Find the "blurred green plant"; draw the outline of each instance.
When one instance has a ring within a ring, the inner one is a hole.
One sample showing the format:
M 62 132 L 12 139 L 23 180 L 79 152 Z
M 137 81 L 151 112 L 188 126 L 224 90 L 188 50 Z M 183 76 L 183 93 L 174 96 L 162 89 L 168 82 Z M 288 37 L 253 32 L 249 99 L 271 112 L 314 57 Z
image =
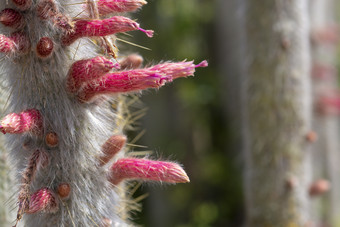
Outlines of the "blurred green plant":
M 243 218 L 243 199 L 241 183 L 240 153 L 228 148 L 233 147 L 234 134 L 222 110 L 223 101 L 217 69 L 214 40 L 218 34 L 214 26 L 216 1 L 208 0 L 157 0 L 145 6 L 139 15 L 140 20 L 146 27 L 157 28 L 154 38 L 150 40 L 138 35 L 129 40 L 151 49 L 151 51 L 135 47 L 135 51 L 141 53 L 145 58 L 145 64 L 150 63 L 150 59 L 169 59 L 176 60 L 184 58 L 201 60 L 208 59 L 209 67 L 196 73 L 195 78 L 189 78 L 178 82 L 157 92 L 157 96 L 145 95 L 142 99 L 149 109 L 141 128 L 145 128 L 148 132 L 141 140 L 152 140 L 155 147 L 150 147 L 150 149 L 159 151 L 163 158 L 175 153 L 175 158 L 183 162 L 192 182 L 187 185 L 168 186 L 161 192 L 162 196 L 146 199 L 144 212 L 144 216 L 135 216 L 136 223 L 146 223 L 145 226 L 176 226 L 180 227 L 199 226 L 239 226 Z M 138 194 L 147 193 L 153 187 L 143 187 Z M 140 144 L 152 144 L 146 141 L 141 141 Z M 163 122 L 156 125 L 152 122 Z

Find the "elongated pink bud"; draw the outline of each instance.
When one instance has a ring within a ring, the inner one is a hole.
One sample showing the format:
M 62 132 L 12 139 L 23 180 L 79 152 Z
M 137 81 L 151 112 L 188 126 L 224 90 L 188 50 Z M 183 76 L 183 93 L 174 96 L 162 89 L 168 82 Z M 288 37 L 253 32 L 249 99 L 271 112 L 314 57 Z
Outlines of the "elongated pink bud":
M 326 94 L 321 95 L 317 101 L 316 105 L 316 109 L 320 114 L 331 115 L 339 115 L 340 113 L 340 95 L 338 91 L 328 91 L 328 93 Z
M 119 66 L 104 57 L 99 56 L 94 58 L 82 60 L 75 62 L 71 67 L 69 71 L 67 81 L 67 85 L 68 91 L 73 92 L 71 93 L 78 91 L 83 83 L 87 81 L 95 79 L 100 77 L 111 70 L 112 69 Z
M 314 43 L 320 43 L 329 44 L 333 44 L 333 45 L 338 43 L 340 38 L 340 29 L 338 25 L 332 24 L 330 24 L 311 32 L 312 33 L 311 38 Z
M 111 18 L 100 20 L 76 20 L 74 26 L 74 31 L 67 34 L 62 38 L 63 45 L 69 45 L 79 38 L 86 37 L 98 37 L 110 35 L 117 33 L 131 31 L 136 30 L 140 30 L 146 33 L 151 38 L 153 34 L 153 31 L 140 28 L 139 24 L 132 20 L 126 17 L 120 16 L 116 16 Z
M 30 109 L 25 111 L 18 114 L 14 113 L 9 114 L 2 119 L 0 128 L 3 133 L 6 134 L 6 133 L 17 134 L 28 132 L 30 132 L 38 134 L 41 132 L 43 123 L 42 122 L 42 118 L 38 110 L 32 109 Z
M 329 181 L 324 179 L 321 179 L 314 182 L 310 185 L 309 191 L 309 195 L 312 197 L 318 196 L 322 195 L 330 190 L 330 183 Z
M 56 4 L 55 0 L 40 0 L 36 8 L 36 10 L 38 17 L 44 20 L 49 20 L 55 25 L 60 26 L 58 27 L 64 30 L 64 31 L 69 32 L 73 29 L 73 25 L 69 18 L 61 13 L 60 13 Z
M 101 166 L 106 164 L 123 148 L 125 144 L 127 139 L 126 136 L 122 135 L 116 135 L 112 136 L 103 144 L 102 149 L 103 154 L 100 158 L 100 164 Z
M 124 71 L 112 73 L 105 75 L 102 79 L 86 84 L 80 92 L 79 91 L 78 97 L 81 102 L 86 102 L 91 101 L 94 96 L 102 94 L 109 94 L 129 92 L 134 91 L 138 91 L 150 88 L 158 88 L 162 86 L 167 82 L 171 82 L 173 78 L 174 79 L 181 77 L 186 77 L 192 75 L 195 71 L 195 67 L 206 67 L 208 62 L 204 61 L 197 65 L 194 65 L 193 62 L 166 63 L 153 66 L 149 68 Z
M 32 4 L 32 1 L 30 0 L 12 0 L 13 3 L 21 10 L 26 10 L 30 8 Z
M 143 61 L 143 57 L 137 54 L 132 54 L 128 56 L 120 62 L 120 68 L 121 70 L 130 69 L 136 69 L 140 67 L 142 65 Z
M 20 32 L 15 32 L 9 37 L 5 36 L 0 34 L 0 52 L 9 54 L 10 53 L 21 53 L 25 52 L 29 49 L 30 45 L 28 38 L 24 33 Z
M 59 208 L 58 205 L 58 200 L 57 200 L 55 195 L 54 194 L 50 189 L 46 188 L 42 188 L 34 193 L 30 198 L 29 209 L 27 212 L 28 213 L 44 212 L 49 213 L 53 213 L 57 212 Z
M 30 195 L 29 191 L 30 185 L 35 177 L 36 173 L 40 168 L 45 167 L 47 166 L 48 162 L 48 157 L 46 153 L 42 151 L 38 150 L 36 150 L 30 157 L 29 162 L 26 167 L 23 173 L 21 181 L 21 185 L 19 195 L 18 202 L 19 206 L 17 214 L 17 223 L 22 218 L 23 214 L 27 212 L 29 208 Z
M 190 181 L 187 175 L 183 169 L 177 163 L 158 161 L 154 161 L 145 159 L 127 158 L 120 159 L 115 163 L 110 167 L 111 173 L 109 180 L 113 185 L 119 184 L 122 180 L 129 179 L 137 179 L 153 181 L 159 181 L 171 183 L 186 183 Z
M 13 9 L 7 8 L 0 12 L 0 22 L 5 26 L 10 27 L 16 29 L 21 28 L 25 23 L 24 24 L 23 16 L 17 11 Z
M 104 15 L 117 12 L 129 12 L 134 11 L 146 4 L 147 4 L 147 2 L 143 0 L 98 0 L 97 4 L 99 13 L 102 15 Z
M 327 80 L 332 79 L 337 76 L 337 74 L 338 72 L 336 67 L 332 65 L 322 64 L 320 64 L 314 63 L 312 69 L 312 76 L 316 79 L 322 79 Z

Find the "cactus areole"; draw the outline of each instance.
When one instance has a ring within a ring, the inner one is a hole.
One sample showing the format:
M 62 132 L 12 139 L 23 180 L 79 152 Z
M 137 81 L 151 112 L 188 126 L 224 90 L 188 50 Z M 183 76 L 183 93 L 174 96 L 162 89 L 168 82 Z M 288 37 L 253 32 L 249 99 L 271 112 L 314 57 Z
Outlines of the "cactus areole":
M 19 187 L 17 195 L 17 219 L 13 221 L 14 226 L 40 227 L 51 226 L 124 226 L 129 224 L 121 214 L 124 203 L 124 185 L 127 180 L 158 181 L 173 183 L 184 183 L 190 180 L 180 165 L 172 162 L 133 158 L 125 150 L 126 138 L 119 123 L 119 106 L 114 108 L 112 104 L 124 93 L 138 92 L 150 88 L 158 88 L 174 79 L 193 75 L 195 68 L 208 66 L 206 60 L 197 65 L 192 62 L 168 62 L 141 69 L 142 57 L 135 55 L 119 58 L 116 52 L 114 41 L 116 33 L 138 30 L 151 37 L 154 31 L 144 29 L 133 20 L 123 16 L 116 16 L 117 13 L 134 11 L 147 3 L 143 0 L 11 0 L 7 2 L 3 0 L 0 9 L 1 32 L 0 37 L 0 51 L 3 56 L 1 67 L 4 77 L 3 85 L 7 88 L 8 98 L 5 115 L 0 122 L 1 131 L 6 134 L 8 150 L 17 172 Z

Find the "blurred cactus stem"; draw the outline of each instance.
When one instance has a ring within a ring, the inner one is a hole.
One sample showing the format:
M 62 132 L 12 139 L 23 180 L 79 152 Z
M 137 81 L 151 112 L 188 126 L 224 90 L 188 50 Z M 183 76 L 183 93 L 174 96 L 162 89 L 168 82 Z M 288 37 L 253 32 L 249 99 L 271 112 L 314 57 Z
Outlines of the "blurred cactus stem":
M 245 161 L 244 184 L 246 198 L 247 226 L 255 227 L 270 226 L 305 226 L 309 220 L 309 198 L 308 194 L 310 179 L 310 156 L 306 135 L 311 129 L 310 55 L 308 13 L 308 0 L 302 0 L 289 1 L 283 0 L 265 0 L 260 2 L 244 0 L 245 24 L 245 50 L 244 65 L 246 69 L 246 76 L 242 88 L 243 114 L 244 156 Z M 291 187 L 287 187 L 287 179 L 295 179 Z

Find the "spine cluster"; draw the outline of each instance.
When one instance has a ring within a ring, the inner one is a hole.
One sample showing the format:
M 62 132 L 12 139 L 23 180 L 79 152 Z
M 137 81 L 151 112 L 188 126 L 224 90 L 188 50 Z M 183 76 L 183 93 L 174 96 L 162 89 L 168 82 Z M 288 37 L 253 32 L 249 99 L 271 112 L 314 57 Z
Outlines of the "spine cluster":
M 7 144 L 20 184 L 17 202 L 17 218 L 15 226 L 23 220 L 26 226 L 125 226 L 127 221 L 122 220 L 119 211 L 123 201 L 119 192 L 127 180 L 159 181 L 173 183 L 184 183 L 190 180 L 180 165 L 174 162 L 156 161 L 132 156 L 125 150 L 127 140 L 118 124 L 119 120 L 118 111 L 113 105 L 121 94 L 141 91 L 150 88 L 158 88 L 174 79 L 192 75 L 197 67 L 207 67 L 206 60 L 197 65 L 192 62 L 168 62 L 145 68 L 140 68 L 143 60 L 139 55 L 131 55 L 121 59 L 116 56 L 113 34 L 138 30 L 152 38 L 153 31 L 144 29 L 133 20 L 123 16 L 115 16 L 116 13 L 135 11 L 145 4 L 145 0 L 104 0 L 79 2 L 74 0 L 12 0 L 7 4 L 1 4 L 0 21 L 2 25 L 0 37 L 0 51 L 4 56 L 2 70 L 6 72 L 5 83 L 9 95 L 6 113 L 0 123 L 0 128 L 7 138 Z

